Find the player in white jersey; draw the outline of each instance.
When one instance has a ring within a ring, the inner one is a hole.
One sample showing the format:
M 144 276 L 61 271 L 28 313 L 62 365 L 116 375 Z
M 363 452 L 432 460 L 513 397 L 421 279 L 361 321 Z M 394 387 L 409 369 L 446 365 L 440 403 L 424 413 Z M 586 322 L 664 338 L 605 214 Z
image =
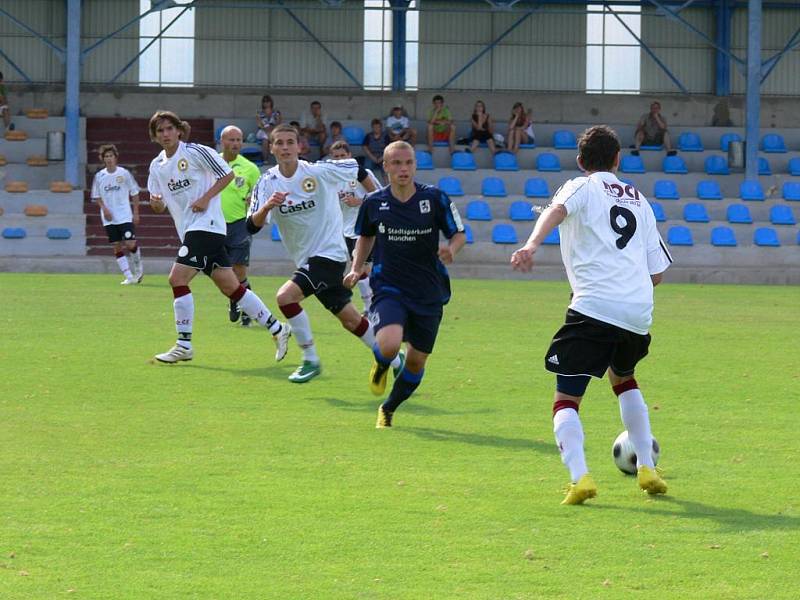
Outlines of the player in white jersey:
M 615 132 L 605 125 L 586 129 L 579 141 L 578 165 L 587 175 L 570 180 L 559 189 L 549 207 L 543 212 L 526 244 L 511 255 L 513 269 L 528 271 L 533 267 L 535 254 L 545 238 L 555 227 L 560 226 L 561 253 L 573 294 L 564 325 L 556 334 L 545 357 L 545 367 L 557 375 L 553 409 L 554 434 L 564 463 L 570 472 L 572 482 L 562 504 L 580 504 L 596 495 L 597 488 L 587 468 L 583 446 L 584 436 L 578 410 L 591 376 L 601 378 L 606 372 L 619 401 L 621 417 L 636 451 L 639 486 L 650 494 L 666 494 L 667 486 L 656 471 L 651 457 L 652 437 L 647 407 L 634 376 L 635 365 L 648 353 L 653 304 L 653 288 L 673 261 L 657 230 L 654 214 L 646 199 L 634 186 L 623 183 L 614 175 L 619 165 L 620 145 Z
M 173 289 L 175 322 L 178 336 L 175 346 L 165 353 L 156 355 L 158 361 L 170 363 L 193 359 L 192 336 L 194 305 L 189 283 L 201 271 L 210 277 L 223 294 L 238 304 L 244 312 L 272 333 L 276 346 L 276 361 L 282 360 L 287 350 L 291 327 L 278 321 L 255 293 L 242 286 L 233 272 L 225 248 L 226 226 L 219 195 L 235 176 L 223 158 L 209 147 L 181 141 L 189 136 L 189 125 L 171 111 L 157 111 L 149 121 L 150 138 L 161 145 L 163 150 L 151 163 L 148 183 L 153 211 L 160 212 L 168 209 L 173 219 L 182 244 L 169 275 L 169 282 Z
M 343 217 L 343 230 L 349 255 L 352 259 L 358 236 L 355 232 L 355 225 L 359 210 L 367 194 L 380 188 L 380 183 L 370 169 L 364 169 L 369 177 L 362 183 L 355 179 L 340 184 L 338 194 Z M 370 309 L 372 294 L 369 282 L 369 275 L 372 262 L 372 252 L 365 261 L 365 267 L 357 283 L 364 307 L 364 313 L 368 313 Z M 346 141 L 340 140 L 331 145 L 329 157 L 334 160 L 340 160 L 352 158 L 350 147 Z
M 314 344 L 309 318 L 299 303 L 308 296 L 314 296 L 337 317 L 345 328 L 356 336 L 371 350 L 375 340 L 370 322 L 360 314 L 352 303 L 350 290 L 342 285 L 347 258 L 338 193 L 339 186 L 354 179 L 363 182 L 368 176 L 354 159 L 315 163 L 299 160 L 299 132 L 291 125 L 279 125 L 270 132 L 270 148 L 278 164 L 264 173 L 254 189 L 247 223 L 249 232 L 256 234 L 267 222 L 276 223 L 283 243 L 297 268 L 292 277 L 278 290 L 277 297 L 279 308 L 287 319 L 303 352 L 303 363 L 288 377 L 291 382 L 304 383 L 321 374 L 321 363 Z M 401 359 L 397 358 L 391 366 L 401 368 Z
M 110 242 L 114 248 L 116 261 L 125 278 L 121 283 L 127 285 L 140 283 L 143 277 L 143 269 L 140 250 L 136 239 L 135 226 L 139 224 L 139 186 L 129 171 L 118 165 L 119 150 L 112 144 L 100 145 L 98 155 L 106 166 L 96 173 L 93 181 L 91 197 L 99 205 L 101 220 Z M 133 264 L 132 270 L 124 251 L 127 250 Z

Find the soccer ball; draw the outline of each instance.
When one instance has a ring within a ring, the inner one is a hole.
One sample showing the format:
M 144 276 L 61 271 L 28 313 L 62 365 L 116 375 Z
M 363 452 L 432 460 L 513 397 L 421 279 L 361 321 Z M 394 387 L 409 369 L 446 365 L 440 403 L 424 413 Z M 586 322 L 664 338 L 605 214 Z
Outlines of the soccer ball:
M 621 433 L 615 440 L 612 447 L 612 456 L 617 467 L 624 473 L 634 475 L 637 473 L 637 457 L 633 445 L 629 439 L 627 430 Z M 654 465 L 657 465 L 660 454 L 660 447 L 656 439 L 653 437 L 652 449 L 651 453 Z

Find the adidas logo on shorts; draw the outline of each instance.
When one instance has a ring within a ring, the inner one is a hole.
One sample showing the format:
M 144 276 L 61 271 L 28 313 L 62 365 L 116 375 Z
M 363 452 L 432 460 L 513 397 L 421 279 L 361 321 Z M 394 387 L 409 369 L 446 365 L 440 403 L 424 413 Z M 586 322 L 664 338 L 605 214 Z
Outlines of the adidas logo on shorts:
M 557 355 L 552 355 L 546 360 L 550 363 L 555 365 L 559 365 L 559 361 Z

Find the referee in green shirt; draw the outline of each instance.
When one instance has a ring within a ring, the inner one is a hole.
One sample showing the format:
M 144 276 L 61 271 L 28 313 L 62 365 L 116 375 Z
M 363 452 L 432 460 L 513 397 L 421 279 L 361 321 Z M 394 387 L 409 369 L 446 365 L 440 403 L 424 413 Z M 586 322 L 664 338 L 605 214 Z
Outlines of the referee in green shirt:
M 260 170 L 254 163 L 240 155 L 243 138 L 242 130 L 234 126 L 227 126 L 221 133 L 221 141 L 223 149 L 222 156 L 234 172 L 234 179 L 221 193 L 221 203 L 227 226 L 226 249 L 232 264 L 234 272 L 243 286 L 248 289 L 252 288 L 247 279 L 247 269 L 249 265 L 251 238 L 246 227 L 246 219 L 251 193 L 260 177 Z M 237 322 L 241 315 L 241 325 L 250 326 L 250 317 L 242 313 L 236 303 L 231 301 L 229 311 L 230 322 Z

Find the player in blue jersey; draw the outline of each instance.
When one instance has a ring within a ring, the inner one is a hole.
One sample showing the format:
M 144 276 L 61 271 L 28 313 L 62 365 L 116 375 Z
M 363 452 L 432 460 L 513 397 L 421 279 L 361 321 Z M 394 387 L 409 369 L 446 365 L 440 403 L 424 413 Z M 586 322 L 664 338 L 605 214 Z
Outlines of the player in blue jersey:
M 370 281 L 374 296 L 369 315 L 377 337 L 373 350 L 376 361 L 370 373 L 370 389 L 376 396 L 385 392 L 387 373 L 391 362 L 399 353 L 402 342 L 406 341 L 405 365 L 395 378 L 389 397 L 378 409 L 377 428 L 391 427 L 393 414 L 400 404 L 414 392 L 422 380 L 426 361 L 433 349 L 444 307 L 450 297 L 450 282 L 444 263 L 451 263 L 466 241 L 463 224 L 457 209 L 444 192 L 435 187 L 415 182 L 416 162 L 413 147 L 406 142 L 396 141 L 385 148 L 383 165 L 391 185 L 368 195 L 360 209 L 355 229 L 358 236 L 351 271 L 345 276 L 344 285 L 351 288 L 358 282 L 369 254 L 373 251 L 373 264 Z M 440 245 L 440 231 L 450 240 L 448 244 Z

